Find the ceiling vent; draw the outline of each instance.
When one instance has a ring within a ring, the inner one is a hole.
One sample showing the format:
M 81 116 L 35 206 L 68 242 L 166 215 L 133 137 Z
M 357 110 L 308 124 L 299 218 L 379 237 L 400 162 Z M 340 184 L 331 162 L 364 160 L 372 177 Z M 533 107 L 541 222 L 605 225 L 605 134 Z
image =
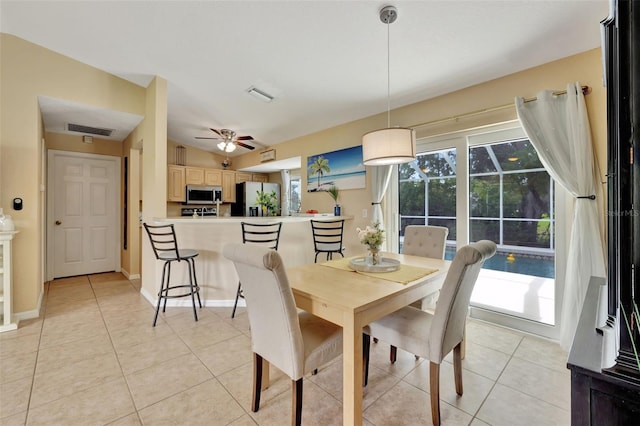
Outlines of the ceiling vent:
M 114 129 L 108 129 L 98 128 L 71 123 L 67 123 L 67 130 L 70 131 L 88 134 L 109 137 L 113 133 Z

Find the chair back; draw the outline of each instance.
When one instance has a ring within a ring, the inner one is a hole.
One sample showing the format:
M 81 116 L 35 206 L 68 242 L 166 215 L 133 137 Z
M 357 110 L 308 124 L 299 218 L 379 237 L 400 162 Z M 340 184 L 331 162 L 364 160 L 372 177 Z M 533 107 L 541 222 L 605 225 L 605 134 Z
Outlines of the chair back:
M 497 249 L 496 244 L 488 240 L 482 240 L 463 247 L 457 252 L 451 264 L 438 298 L 429 336 L 429 360 L 439 364 L 446 355 L 463 339 L 465 325 L 470 299 L 476 280 L 485 260 L 493 256 Z
M 232 243 L 225 246 L 223 250 L 224 256 L 233 262 L 242 284 L 251 330 L 252 350 L 267 360 L 290 377 L 302 377 L 304 370 L 304 346 L 294 298 L 281 257 L 276 251 L 257 245 Z
M 330 220 L 326 221 L 310 220 L 312 231 L 315 251 L 325 252 L 329 251 L 336 252 L 340 252 L 342 248 L 344 224 L 344 219 L 340 220 Z
M 173 224 L 163 225 L 150 225 L 143 223 L 145 229 L 149 238 L 153 251 L 157 259 L 160 260 L 175 259 L 180 260 L 176 236 Z
M 419 256 L 438 259 L 444 259 L 446 245 L 446 241 L 449 231 L 446 227 L 423 225 L 409 225 L 405 227 L 402 254 L 414 255 Z
M 279 239 L 282 223 L 283 222 L 267 223 L 255 223 L 241 222 L 243 243 L 259 244 L 274 250 L 278 250 Z

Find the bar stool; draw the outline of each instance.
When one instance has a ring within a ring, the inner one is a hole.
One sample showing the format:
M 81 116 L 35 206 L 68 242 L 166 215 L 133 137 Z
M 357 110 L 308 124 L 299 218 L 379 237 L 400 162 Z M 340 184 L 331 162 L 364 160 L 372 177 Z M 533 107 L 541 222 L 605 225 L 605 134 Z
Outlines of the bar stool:
M 163 305 L 163 313 L 166 309 L 167 299 L 191 296 L 193 304 L 193 310 L 195 321 L 198 321 L 195 298 L 197 296 L 199 308 L 203 308 L 202 307 L 196 275 L 194 258 L 199 254 L 196 250 L 190 249 L 178 249 L 177 241 L 173 224 L 155 226 L 144 223 L 151 245 L 157 260 L 164 261 L 161 286 L 159 293 L 153 324 L 155 328 L 161 302 L 164 300 Z M 189 284 L 174 285 L 170 285 L 171 263 L 175 261 L 179 262 L 183 260 L 186 261 L 189 269 Z M 173 289 L 188 288 L 188 291 L 178 294 L 170 295 L 169 292 Z
M 315 258 L 314 262 L 317 263 L 317 258 L 320 253 L 326 253 L 326 260 L 331 260 L 333 253 L 337 253 L 344 257 L 343 250 L 343 238 L 344 220 L 330 220 L 326 221 L 310 220 L 312 230 L 315 253 Z
M 243 244 L 249 243 L 262 245 L 277 252 L 282 222 L 268 223 L 255 223 L 241 222 Z M 241 283 L 239 280 L 234 305 L 231 318 L 234 318 L 239 298 L 244 298 Z

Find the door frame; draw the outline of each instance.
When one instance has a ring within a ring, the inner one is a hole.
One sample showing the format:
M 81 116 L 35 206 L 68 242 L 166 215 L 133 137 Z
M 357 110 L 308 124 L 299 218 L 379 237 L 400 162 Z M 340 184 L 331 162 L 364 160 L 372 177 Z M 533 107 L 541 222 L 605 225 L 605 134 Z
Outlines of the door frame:
M 54 229 L 53 219 L 54 221 L 55 179 L 55 159 L 59 157 L 71 157 L 109 161 L 113 162 L 115 169 L 115 182 L 116 188 L 113 192 L 113 200 L 111 200 L 112 205 L 115 210 L 115 225 L 117 229 L 117 235 L 114 247 L 115 265 L 115 272 L 121 272 L 121 223 L 122 219 L 121 206 L 122 179 L 121 174 L 121 158 L 116 156 L 77 152 L 56 150 L 48 149 L 47 168 L 47 207 L 46 232 L 47 236 L 46 245 L 47 256 L 46 267 L 46 278 L 48 282 L 54 279 L 54 267 L 53 263 L 54 255 L 54 239 L 53 235 Z

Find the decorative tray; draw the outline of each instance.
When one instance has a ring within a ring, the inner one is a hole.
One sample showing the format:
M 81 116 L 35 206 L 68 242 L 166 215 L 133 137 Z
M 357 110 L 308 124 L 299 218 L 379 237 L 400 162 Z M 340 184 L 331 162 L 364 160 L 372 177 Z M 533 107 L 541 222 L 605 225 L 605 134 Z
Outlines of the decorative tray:
M 349 261 L 350 268 L 356 271 L 365 272 L 370 272 L 379 273 L 390 272 L 398 270 L 400 266 L 400 261 L 393 259 L 380 257 L 380 263 L 376 265 L 369 264 L 366 257 L 355 257 Z

